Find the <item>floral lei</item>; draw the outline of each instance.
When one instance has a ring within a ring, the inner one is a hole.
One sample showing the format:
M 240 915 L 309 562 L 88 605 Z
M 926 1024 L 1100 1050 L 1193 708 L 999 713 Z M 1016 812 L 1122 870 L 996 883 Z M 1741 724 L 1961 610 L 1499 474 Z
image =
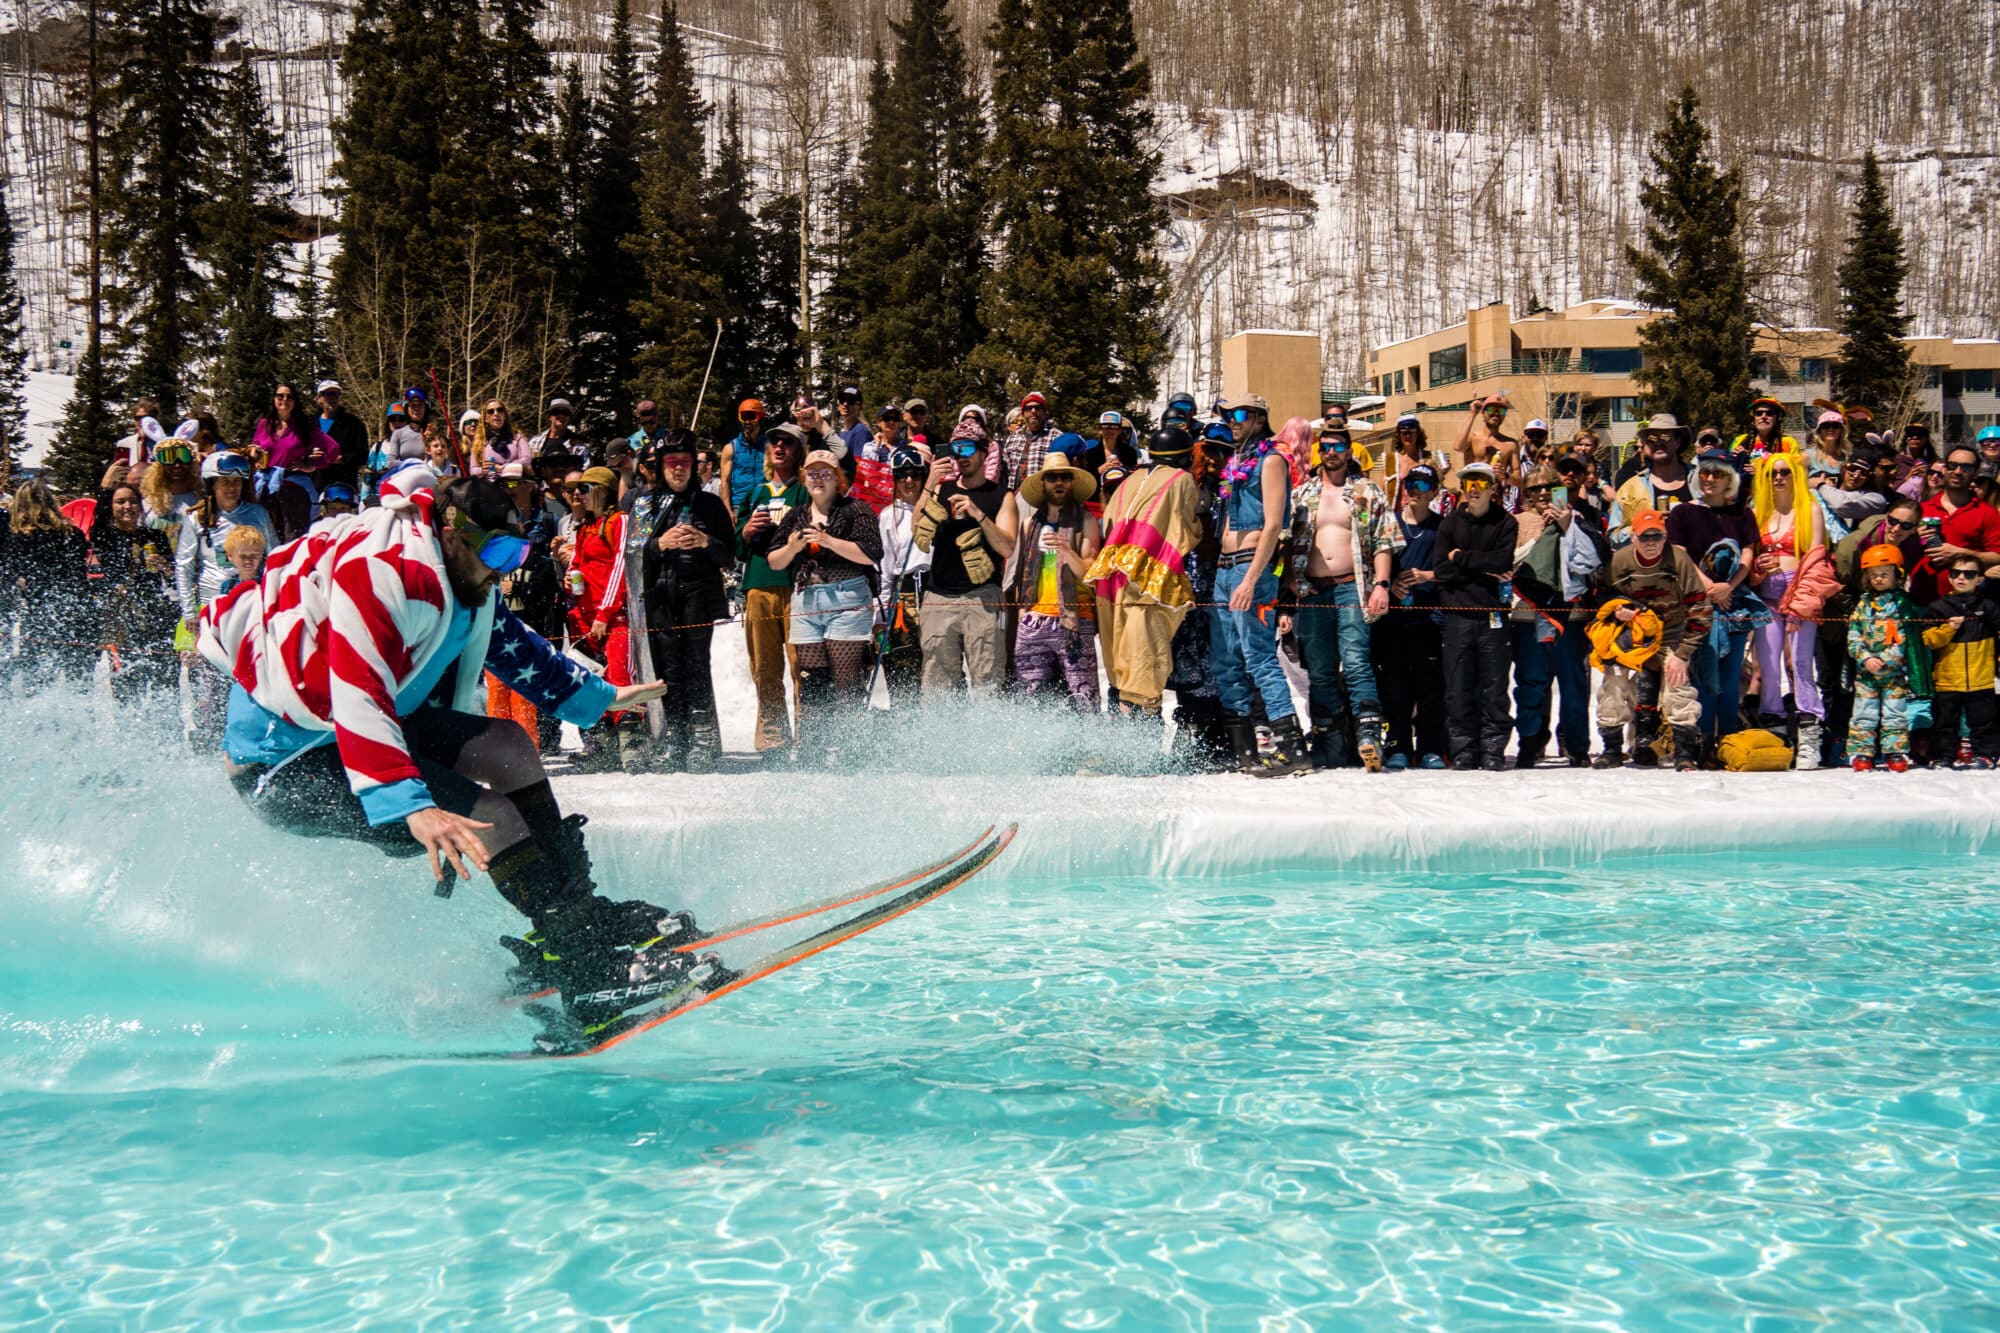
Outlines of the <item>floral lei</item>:
M 1277 444 L 1276 436 L 1266 436 L 1247 448 L 1237 451 L 1224 467 L 1221 474 L 1220 495 L 1225 502 L 1231 497 L 1235 484 L 1255 479 L 1263 460 L 1275 452 Z

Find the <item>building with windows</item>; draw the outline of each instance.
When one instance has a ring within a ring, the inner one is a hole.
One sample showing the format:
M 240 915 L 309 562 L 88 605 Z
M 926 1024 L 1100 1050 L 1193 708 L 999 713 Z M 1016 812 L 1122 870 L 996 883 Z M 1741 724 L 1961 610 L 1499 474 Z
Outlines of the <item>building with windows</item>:
M 1469 311 L 1461 324 L 1377 348 L 1366 359 L 1370 387 L 1386 399 L 1385 418 L 1412 411 L 1424 416 L 1431 439 L 1451 438 L 1473 399 L 1506 390 L 1514 406 L 1510 430 L 1537 416 L 1551 423 L 1553 438 L 1562 440 L 1587 425 L 1614 443 L 1630 441 L 1643 417 L 1642 392 L 1632 377 L 1641 364 L 1639 328 L 1659 312 L 1630 302 L 1606 299 L 1515 318 L 1509 304 L 1502 301 Z M 2000 341 L 1915 337 L 1906 340 L 1926 378 L 1917 405 L 1945 441 L 1971 438 L 1980 427 L 2000 421 L 1995 375 L 2000 375 Z M 1813 399 L 1831 397 L 1830 371 L 1840 340 L 1831 329 L 1757 327 L 1753 334 L 1752 389 L 1790 405 L 1800 414 L 1787 421 L 1788 432 L 1802 435 L 1804 409 Z M 1747 410 L 1742 420 L 1710 423 L 1732 434 L 1747 426 Z

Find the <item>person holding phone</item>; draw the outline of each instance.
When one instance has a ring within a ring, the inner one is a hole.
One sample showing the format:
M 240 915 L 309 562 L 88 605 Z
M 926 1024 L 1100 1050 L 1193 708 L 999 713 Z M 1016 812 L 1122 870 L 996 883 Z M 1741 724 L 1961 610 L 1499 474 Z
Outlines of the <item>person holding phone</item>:
M 974 697 L 994 694 L 1004 682 L 1006 669 L 1005 617 L 1001 594 L 1002 570 L 1015 548 L 1019 530 L 1019 508 L 1002 482 L 989 476 L 987 465 L 991 442 L 986 430 L 972 419 L 962 419 L 944 452 L 935 460 L 917 509 L 913 533 L 916 546 L 932 556 L 920 606 L 920 641 L 923 659 L 923 689 L 926 697 L 943 697 L 966 687 Z M 1037 472 L 1047 457 L 1044 452 L 1035 455 Z
M 837 711 L 863 709 L 866 704 L 868 650 L 873 638 L 873 581 L 878 575 L 882 552 L 880 528 L 873 509 L 848 492 L 849 482 L 832 450 L 816 449 L 806 455 L 802 470 L 808 501 L 792 509 L 778 526 L 767 559 L 773 571 L 790 572 L 794 580 L 788 630 L 797 665 L 799 729 L 802 753 L 809 734 L 824 761 L 832 762 L 836 749 L 827 743 L 826 725 Z
M 1975 446 L 1957 443 L 1947 449 L 1943 462 L 1943 484 L 1940 491 L 1922 504 L 1925 555 L 1912 577 L 1912 592 L 1918 602 L 1927 604 L 1938 599 L 1946 588 L 1940 571 L 1959 556 L 1969 556 L 1990 572 L 2000 561 L 2000 511 L 1978 497 L 1975 486 L 1981 459 Z
M 754 747 L 760 752 L 783 748 L 792 742 L 792 722 L 784 686 L 785 671 L 791 670 L 795 695 L 798 687 L 797 665 L 787 642 L 793 578 L 788 571 L 772 568 L 768 558 L 778 527 L 793 509 L 806 502 L 806 491 L 799 474 L 805 451 L 805 435 L 795 426 L 785 422 L 764 432 L 757 446 L 765 464 L 765 479 L 742 493 L 741 502 L 735 506 L 738 558 L 744 562 L 744 629 L 749 662 L 758 700 Z

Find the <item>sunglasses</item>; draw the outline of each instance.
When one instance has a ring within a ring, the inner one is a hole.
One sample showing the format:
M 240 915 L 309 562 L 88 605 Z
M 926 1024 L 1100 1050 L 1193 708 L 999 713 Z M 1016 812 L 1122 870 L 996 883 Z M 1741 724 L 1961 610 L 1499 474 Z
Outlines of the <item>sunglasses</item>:
M 1920 526 L 1916 520 L 1900 520 L 1892 518 L 1885 518 L 1886 526 L 1903 530 L 1909 530 Z
M 1418 427 L 1411 425 L 1396 426 L 1397 433 L 1414 433 Z
M 1768 417 L 1775 418 L 1776 414 L 1772 409 L 1759 409 L 1752 411 L 1752 417 Z
M 1654 542 L 1666 542 L 1666 534 L 1658 529 L 1650 529 L 1644 532 L 1635 534 L 1635 541 L 1643 543 Z
M 1954 470 L 1961 471 L 1975 469 L 1978 465 L 1976 461 L 1947 461 L 1942 464 L 1942 468 L 1949 471 Z
M 1949 571 L 1949 577 L 1953 580 L 1973 580 L 1983 577 L 1983 570 L 1977 569 L 1959 569 L 1955 568 Z
M 1544 485 L 1530 486 L 1525 489 L 1525 494 L 1531 497 L 1538 496 L 1548 496 L 1551 492 L 1551 487 Z
M 1483 478 L 1469 478 L 1461 480 L 1461 488 L 1467 492 L 1483 492 L 1491 489 L 1493 483 Z
M 951 452 L 954 458 L 961 460 L 968 460 L 976 456 L 979 451 L 979 447 L 968 443 L 960 443 L 951 446 Z
M 653 411 L 642 411 L 637 414 L 639 420 L 645 421 L 649 421 L 656 418 L 657 413 Z
M 664 469 L 680 469 L 691 468 L 695 463 L 694 455 L 683 453 L 662 455 L 658 461 L 658 466 Z
M 832 481 L 836 475 L 834 469 L 818 467 L 806 471 L 805 476 L 809 482 L 827 483 Z
M 505 415 L 505 410 L 501 407 L 495 406 L 484 409 L 484 414 L 488 416 Z
M 1254 409 L 1240 407 L 1227 411 L 1227 418 L 1231 423 L 1238 424 L 1246 423 L 1254 413 Z
M 478 541 L 478 559 L 487 569 L 500 574 L 512 573 L 523 565 L 530 554 L 531 544 L 527 538 L 506 532 L 494 532 L 477 527 L 459 511 L 454 508 L 450 522 L 456 531 Z
M 1421 478 L 1407 479 L 1405 484 L 1408 489 L 1420 492 L 1429 492 L 1435 489 L 1435 483 L 1427 479 Z
M 1320 446 L 1323 451 L 1346 452 L 1351 451 L 1352 445 L 1350 439 L 1332 438 L 1320 440 Z
M 187 444 L 169 444 L 159 446 L 154 450 L 153 457 L 154 462 L 167 466 L 186 465 L 192 464 L 195 460 L 194 450 Z
M 289 392 L 278 392 L 273 395 L 273 401 L 295 401 L 295 395 Z

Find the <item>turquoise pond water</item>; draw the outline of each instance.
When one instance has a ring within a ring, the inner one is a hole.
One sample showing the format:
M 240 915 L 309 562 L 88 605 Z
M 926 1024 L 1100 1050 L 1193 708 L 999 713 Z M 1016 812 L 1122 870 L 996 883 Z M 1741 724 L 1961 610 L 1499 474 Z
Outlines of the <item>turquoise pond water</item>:
M 43 863 L 0 932 L 0 1326 L 259 1329 L 360 1326 L 893 1328 L 1804 1327 L 1963 1329 L 2000 1326 L 2000 988 L 1993 967 L 2000 901 L 1979 858 L 1760 857 L 1618 863 L 1587 871 L 1405 876 L 1288 875 L 1233 882 L 1029 882 L 1001 865 L 938 904 L 593 1063 L 521 1066 L 420 1061 L 356 1067 L 353 1056 L 524 1045 L 527 1027 L 489 1000 L 500 914 L 476 887 L 441 905 L 399 881 L 397 917 L 332 921 L 326 902 L 362 903 L 382 886 L 339 879 L 271 889 L 284 840 L 250 841 L 247 876 L 142 875 L 113 850 L 39 847 L 15 825 L 16 865 Z

